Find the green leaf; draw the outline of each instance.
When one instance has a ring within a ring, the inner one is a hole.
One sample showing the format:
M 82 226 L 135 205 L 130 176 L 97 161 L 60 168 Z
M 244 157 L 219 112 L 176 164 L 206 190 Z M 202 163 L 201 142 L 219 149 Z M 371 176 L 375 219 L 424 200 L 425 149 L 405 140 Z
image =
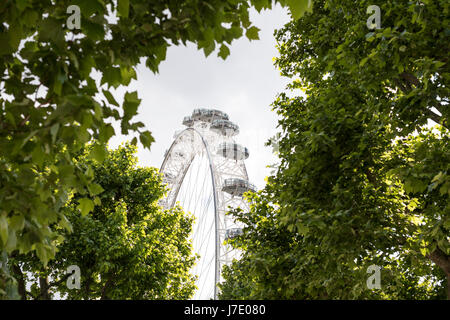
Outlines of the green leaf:
M 98 41 L 103 40 L 105 36 L 105 32 L 104 25 L 99 23 L 94 22 L 90 22 L 92 21 L 85 19 L 82 24 L 82 29 L 85 33 L 88 38 L 94 41 Z
M 123 67 L 120 69 L 121 75 L 122 84 L 128 86 L 131 80 L 132 79 L 136 79 L 136 73 L 134 69 L 135 68 L 129 68 Z
M 247 29 L 246 33 L 246 37 L 250 40 L 259 40 L 259 34 L 260 29 L 254 26 L 253 26 L 248 29 Z
M 88 165 L 88 167 L 85 172 L 86 177 L 90 179 L 93 179 L 94 177 L 94 170 L 91 165 Z
M 362 59 L 359 65 L 360 67 L 364 66 L 367 61 L 368 61 L 368 57 L 366 57 Z
M 71 4 L 79 5 L 81 13 L 84 17 L 89 18 L 94 14 L 97 13 L 101 13 L 99 14 L 105 13 L 105 6 L 102 0 L 71 0 Z
M 107 152 L 105 147 L 101 145 L 97 144 L 95 144 L 92 148 L 90 155 L 91 158 L 94 159 L 99 162 L 103 162 L 106 156 Z
M 137 90 L 133 92 L 129 93 L 129 92 L 125 93 L 124 101 L 123 105 L 124 113 L 124 119 L 129 120 L 135 115 L 137 114 L 137 110 L 139 105 L 140 105 L 141 99 L 138 98 Z
M 10 252 L 16 249 L 17 247 L 17 236 L 15 231 L 10 228 L 9 230 L 9 234 L 7 242 L 5 248 L 7 252 Z
M 94 203 L 91 199 L 87 198 L 83 198 L 79 200 L 78 199 L 79 204 L 77 207 L 77 208 L 81 213 L 82 215 L 86 215 L 94 209 Z
M 0 47 L 0 56 L 9 54 L 13 53 L 16 49 L 9 45 L 9 34 L 7 33 L 0 33 L 0 43 L 2 43 L 2 45 Z
M 372 42 L 374 39 L 375 41 L 375 34 L 377 33 L 373 32 L 370 32 L 366 34 L 365 37 L 367 41 Z
M 93 196 L 100 194 L 105 190 L 98 184 L 94 183 L 89 185 L 88 186 L 89 191 L 92 197 Z
M 51 127 L 50 131 L 52 138 L 52 143 L 55 143 L 57 134 L 59 129 L 60 125 L 61 124 L 57 123 L 55 124 Z
M 36 145 L 31 154 L 33 162 L 37 164 L 38 166 L 42 166 L 43 164 L 44 159 L 45 155 L 43 150 L 42 149 L 41 145 Z
M 102 128 L 99 134 L 99 141 L 103 143 L 107 143 L 111 137 L 115 134 L 115 131 L 111 124 L 107 124 L 104 128 Z
M 427 256 L 428 252 L 426 248 L 420 248 L 420 251 L 423 256 Z
M 59 221 L 59 225 L 63 228 L 69 232 L 71 232 L 73 231 L 73 227 L 69 220 L 68 220 L 66 216 L 62 216 L 61 220 Z
M 218 56 L 225 60 L 230 54 L 230 51 L 228 47 L 224 44 L 223 43 L 219 51 Z
M 99 197 L 95 197 L 94 200 L 93 199 L 95 205 L 100 206 L 101 204 L 101 199 Z
M 153 49 L 155 53 L 157 60 L 157 62 L 158 64 L 166 59 L 167 49 L 167 45 L 165 44 L 157 46 L 156 45 Z M 135 72 L 134 75 L 134 79 L 136 79 L 136 77 Z M 134 71 L 134 68 L 132 71 L 133 73 Z
M 296 225 L 298 233 L 302 235 L 305 235 L 309 232 L 309 228 L 300 222 L 299 223 L 298 221 Z
M 25 8 L 30 7 L 30 1 L 28 0 L 16 0 L 16 5 L 18 9 L 20 12 L 24 11 Z
M 443 224 L 444 228 L 447 228 L 445 229 L 450 230 L 450 216 L 448 217 L 447 217 Z
M 46 266 L 48 262 L 49 259 L 46 248 L 45 247 L 43 244 L 38 243 L 37 245 L 36 243 L 36 253 L 38 257 L 44 264 L 44 266 Z
M 56 77 L 54 78 L 53 91 L 53 92 L 59 96 L 61 95 L 62 91 L 63 84 L 65 80 L 65 75 L 58 73 Z
M 17 126 L 15 121 L 14 116 L 11 112 L 6 112 L 6 117 L 5 115 L 6 121 L 7 119 L 9 123 L 15 128 L 17 128 Z
M 148 57 L 146 60 L 146 66 L 149 67 L 152 72 L 157 73 L 158 73 L 159 67 L 159 63 L 158 65 L 157 59 L 156 59 L 152 56 L 153 57 Z
M 15 24 L 11 25 L 9 30 L 8 33 L 8 42 L 10 46 L 15 50 L 13 51 L 17 50 L 21 40 L 24 35 L 23 33 L 22 26 L 21 24 Z
M 298 19 L 302 17 L 306 12 L 312 12 L 313 5 L 313 1 L 311 0 L 286 0 L 286 2 L 291 11 L 293 19 Z
M 91 56 L 86 56 L 82 58 L 80 62 L 80 72 L 83 76 L 84 77 L 89 77 L 90 73 L 92 69 L 96 64 L 94 58 Z
M 21 214 L 14 214 L 9 220 L 9 227 L 14 230 L 16 231 L 20 231 L 24 228 L 25 220 L 23 215 Z
M 35 25 L 38 19 L 38 13 L 35 11 L 30 10 L 26 10 L 23 14 L 21 19 L 25 25 Z
M 271 2 L 271 0 L 252 0 L 251 2 L 257 11 L 258 12 L 260 12 L 262 9 L 267 8 L 270 6 Z
M 2 213 L 0 216 L 0 240 L 2 240 L 3 245 L 7 245 L 6 244 L 8 237 L 8 222 L 6 217 L 6 213 Z
M 432 182 L 436 182 L 441 183 L 442 179 L 446 176 L 441 170 L 438 174 L 433 177 Z
M 64 34 L 64 30 L 62 27 L 62 23 L 53 17 L 49 17 L 41 22 L 39 25 L 39 40 L 45 42 L 50 42 L 56 45 L 58 48 L 63 49 L 65 43 Z
M 118 5 L 117 9 L 118 9 L 119 16 L 126 18 L 128 18 L 129 12 L 129 0 L 118 0 Z
M 443 184 L 439 190 L 440 194 L 443 195 L 448 195 L 446 194 L 450 195 L 450 181 L 447 181 L 447 182 Z
M 103 111 L 102 107 L 99 103 L 95 102 L 94 105 L 94 114 L 96 120 L 101 121 L 103 117 Z
M 155 141 L 153 137 L 149 131 L 145 131 L 140 134 L 140 140 L 142 144 L 145 148 L 150 149 L 151 144 Z
M 115 67 L 112 67 L 108 68 L 103 71 L 103 75 L 101 80 L 101 84 L 105 84 L 106 83 L 115 88 L 122 84 L 122 79 L 121 72 L 120 68 Z
M 206 46 L 203 48 L 205 56 L 207 57 L 214 51 L 215 47 L 215 43 L 214 41 L 210 41 L 212 42 L 207 46 Z
M 119 105 L 117 101 L 116 101 L 114 97 L 111 93 L 110 91 L 106 90 L 102 90 L 103 93 L 106 98 L 110 104 L 114 105 L 118 107 L 119 107 Z

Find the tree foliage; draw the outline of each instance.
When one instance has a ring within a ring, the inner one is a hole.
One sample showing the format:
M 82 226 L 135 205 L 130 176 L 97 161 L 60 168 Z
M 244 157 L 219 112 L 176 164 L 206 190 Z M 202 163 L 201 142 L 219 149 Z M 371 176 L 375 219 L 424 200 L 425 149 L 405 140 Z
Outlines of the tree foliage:
M 135 147 L 129 144 L 109 152 L 105 160 L 101 162 L 89 159 L 89 149 L 77 158 L 77 164 L 82 167 L 90 167 L 96 184 L 92 188 L 95 196 L 87 198 L 79 194 L 74 194 L 63 210 L 70 223 L 65 231 L 59 230 L 62 237 L 54 258 L 46 266 L 33 254 L 13 256 L 10 260 L 16 279 L 20 279 L 19 292 L 22 298 L 45 299 L 60 297 L 71 299 L 187 299 L 194 293 L 194 277 L 189 273 L 195 260 L 189 239 L 192 228 L 193 218 L 187 215 L 178 207 L 164 211 L 157 203 L 163 196 L 165 192 L 160 174 L 153 168 L 136 167 Z M 74 265 L 79 266 L 81 274 L 80 289 L 74 289 L 67 286 L 68 277 L 72 273 L 67 273 L 68 267 Z M 92 206 L 92 210 L 84 208 Z
M 154 139 L 142 122 L 133 122 L 141 101 L 136 92 L 126 92 L 123 102 L 117 102 L 110 89 L 128 85 L 136 77 L 136 65 L 142 61 L 154 73 L 165 58 L 168 46 L 193 43 L 207 55 L 219 48 L 218 55 L 225 59 L 230 53 L 228 47 L 232 41 L 243 36 L 244 29 L 249 39 L 257 39 L 258 30 L 249 20 L 249 9 L 254 6 L 258 11 L 272 7 L 272 0 L 205 0 L 66 0 L 62 1 L 40 0 L 7 1 L 0 2 L 0 250 L 9 253 L 19 249 L 21 255 L 34 250 L 44 264 L 54 257 L 58 234 L 51 230 L 50 225 L 57 222 L 63 227 L 67 220 L 60 208 L 67 202 L 69 193 L 75 190 L 80 195 L 91 196 L 93 182 L 87 173 L 74 162 L 74 156 L 90 141 L 96 141 L 89 157 L 100 161 L 106 157 L 105 144 L 116 133 L 110 121 L 119 121 L 122 134 L 136 134 L 144 147 L 149 148 Z M 309 8 L 306 0 L 281 0 L 276 2 L 290 6 L 294 17 L 298 17 Z M 77 5 L 81 13 L 80 29 L 69 30 L 67 7 Z M 80 200 L 80 208 L 85 211 L 93 210 L 93 204 L 87 200 Z M 7 273 L 0 273 L 0 289 L 4 292 Z M 101 79 L 96 79 L 95 74 L 100 75 Z
M 450 181 L 449 172 L 450 156 L 448 123 L 449 115 L 449 5 L 448 1 L 371 1 L 323 0 L 314 2 L 313 12 L 287 25 L 276 33 L 280 55 L 276 62 L 283 75 L 294 78 L 289 87 L 292 91 L 302 90 L 306 97 L 281 93 L 273 105 L 280 118 L 281 138 L 278 145 L 280 165 L 264 190 L 249 197 L 252 205 L 249 213 L 234 212 L 238 219 L 247 225 L 242 236 L 234 241 L 234 245 L 243 251 L 243 258 L 224 270 L 225 282 L 221 285 L 223 298 L 314 299 L 423 299 L 444 298 L 450 285 Z M 381 7 L 382 29 L 368 30 L 366 9 L 370 4 Z M 369 265 L 381 266 L 381 289 L 369 290 L 366 285 Z M 433 130 L 425 128 L 429 118 L 441 124 Z

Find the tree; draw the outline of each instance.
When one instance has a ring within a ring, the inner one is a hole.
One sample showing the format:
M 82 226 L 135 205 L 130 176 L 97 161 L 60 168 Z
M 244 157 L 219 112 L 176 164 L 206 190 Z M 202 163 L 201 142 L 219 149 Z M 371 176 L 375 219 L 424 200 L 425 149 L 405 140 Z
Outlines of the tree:
M 450 287 L 450 179 L 448 175 L 450 160 L 448 121 L 449 116 L 448 15 L 449 5 L 447 1 L 391 2 L 381 1 L 345 1 L 324 0 L 314 2 L 313 12 L 287 25 L 276 33 L 280 55 L 276 62 L 283 75 L 294 78 L 288 89 L 303 91 L 306 97 L 280 94 L 273 105 L 280 118 L 281 138 L 278 145 L 280 161 L 276 174 L 270 177 L 264 190 L 250 197 L 251 212 L 234 212 L 238 220 L 247 224 L 242 237 L 233 240 L 235 246 L 243 251 L 243 258 L 224 270 L 225 281 L 222 285 L 222 298 L 349 299 L 425 299 L 444 298 Z M 379 5 L 382 15 L 382 29 L 368 30 L 366 8 L 370 5 Z M 381 289 L 369 289 L 366 285 L 371 264 L 381 266 Z M 440 124 L 434 131 L 426 128 L 428 118 Z
M 137 148 L 128 144 L 110 152 L 102 163 L 89 159 L 87 150 L 77 160 L 78 165 L 86 168 L 91 167 L 95 184 L 92 191 L 97 195 L 91 198 L 92 203 L 82 203 L 83 196 L 75 193 L 63 210 L 71 226 L 68 230 L 60 231 L 62 241 L 57 247 L 56 257 L 45 266 L 35 255 L 21 255 L 11 258 L 10 263 L 19 282 L 19 290 L 22 298 L 43 299 L 51 299 L 57 295 L 71 299 L 188 299 L 194 292 L 194 276 L 189 273 L 195 261 L 189 237 L 192 230 L 193 217 L 186 215 L 179 206 L 169 210 L 164 210 L 157 204 L 165 192 L 162 182 L 162 178 L 157 169 L 137 167 L 135 153 Z M 79 290 L 66 286 L 72 273 L 67 273 L 69 266 L 79 266 L 81 276 Z M 95 205 L 89 214 L 83 207 L 91 205 Z
M 74 190 L 87 198 L 92 181 L 73 161 L 75 155 L 88 141 L 96 141 L 90 157 L 101 161 L 106 155 L 104 146 L 115 133 L 110 120 L 120 121 L 122 134 L 137 134 L 143 146 L 149 148 L 154 139 L 142 122 L 132 122 L 140 104 L 137 92 L 127 92 L 122 103 L 118 103 L 109 89 L 128 85 L 136 76 L 135 68 L 142 60 L 154 73 L 165 58 L 168 46 L 192 42 L 208 55 L 219 45 L 218 55 L 225 59 L 230 54 L 228 44 L 245 34 L 250 40 L 258 38 L 258 29 L 249 21 L 249 8 L 254 7 L 258 10 L 272 7 L 272 0 L 212 0 L 208 1 L 136 0 L 74 0 L 68 1 L 24 0 L 19 1 L 1 1 L 0 8 L 0 94 L 0 250 L 10 254 L 16 250 L 23 254 L 34 250 L 45 264 L 54 256 L 58 236 L 48 227 L 54 223 L 66 224 L 66 218 L 60 209 L 66 203 L 68 194 Z M 308 0 L 282 0 L 276 2 L 290 6 L 295 18 L 308 9 Z M 0 292 L 4 292 L 7 271 L 0 271 Z M 73 6 L 80 8 L 80 25 L 74 23 L 77 19 Z M 94 80 L 93 71 L 101 72 L 101 81 Z M 137 136 L 131 142 L 137 143 Z

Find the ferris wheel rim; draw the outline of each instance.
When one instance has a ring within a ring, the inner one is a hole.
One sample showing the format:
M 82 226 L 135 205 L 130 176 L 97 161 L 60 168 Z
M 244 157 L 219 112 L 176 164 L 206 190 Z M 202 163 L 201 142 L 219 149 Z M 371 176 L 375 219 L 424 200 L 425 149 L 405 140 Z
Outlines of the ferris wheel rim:
M 203 146 L 206 151 L 207 156 L 209 164 L 209 173 L 210 173 L 213 191 L 214 211 L 215 242 L 215 253 L 214 257 L 215 261 L 215 266 L 214 279 L 215 277 L 214 296 L 216 299 L 217 295 L 217 283 L 219 282 L 220 272 L 219 268 L 220 262 L 220 246 L 219 223 L 219 214 L 217 200 L 218 196 L 217 191 L 218 190 L 214 173 L 214 162 L 212 161 L 211 154 L 209 149 L 209 145 L 203 136 L 199 131 L 194 128 L 186 128 L 177 135 L 167 153 L 164 158 L 163 164 L 161 165 L 160 172 L 164 172 L 165 165 L 171 154 L 173 148 L 176 144 L 178 139 L 182 136 L 187 132 L 191 131 L 197 134 L 201 139 Z M 180 180 L 180 183 L 177 183 L 177 189 L 175 192 L 172 203 L 168 206 L 172 207 L 175 204 L 179 191 L 184 180 L 187 172 L 192 164 L 193 160 L 195 159 L 196 155 L 194 155 L 189 161 L 189 163 L 186 167 Z

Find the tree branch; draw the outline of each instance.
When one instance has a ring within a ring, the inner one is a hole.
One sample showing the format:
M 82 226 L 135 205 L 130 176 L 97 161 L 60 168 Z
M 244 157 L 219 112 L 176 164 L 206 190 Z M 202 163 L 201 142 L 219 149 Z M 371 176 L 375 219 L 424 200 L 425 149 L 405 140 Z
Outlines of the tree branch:
M 377 185 L 377 181 L 375 177 L 370 171 L 368 168 L 365 168 L 364 172 L 369 182 L 375 186 Z
M 89 300 L 90 288 L 91 283 L 92 281 L 92 277 L 88 277 L 86 281 L 85 282 L 85 300 Z
M 27 300 L 27 293 L 25 284 L 25 280 L 23 274 L 19 265 L 15 264 L 13 264 L 12 267 L 13 271 L 16 276 L 16 280 L 18 281 L 18 290 L 20 297 L 21 295 L 21 300 Z
M 408 94 L 412 89 L 412 85 L 416 86 L 417 88 L 420 84 L 420 81 L 413 74 L 404 72 L 400 74 L 401 79 L 395 79 L 393 80 L 395 84 L 399 87 L 404 94 Z M 430 109 L 426 109 L 425 113 L 428 118 L 441 125 L 448 129 L 449 129 L 448 125 L 445 121 L 441 121 L 442 117 L 435 113 L 431 110 Z M 432 105 L 432 106 L 439 110 L 437 102 Z
M 448 256 L 438 247 L 436 247 L 436 248 L 433 252 L 428 255 L 428 258 L 431 260 L 444 271 L 447 275 L 448 276 L 450 276 L 450 256 Z
M 427 257 L 443 270 L 447 277 L 447 299 L 450 300 L 450 256 L 446 255 L 439 247 L 435 247 L 437 248 L 431 253 L 427 256 Z
M 443 120 L 441 124 L 441 121 L 442 117 L 432 111 L 433 110 L 427 109 L 426 113 L 429 119 L 430 119 L 439 124 L 444 126 L 444 127 L 448 129 L 448 127 L 446 123 Z
M 106 294 L 107 290 L 111 285 L 114 278 L 115 278 L 115 274 L 112 274 L 108 279 L 105 284 L 106 285 L 102 288 L 102 292 L 100 300 L 108 300 L 108 298 Z
M 40 295 L 39 297 L 44 300 L 50 300 L 49 288 L 48 283 L 48 278 L 46 277 L 39 277 Z
M 400 77 L 404 79 L 409 85 L 410 86 L 412 84 L 416 86 L 417 88 L 420 84 L 420 81 L 414 75 L 410 73 L 409 73 L 404 72 L 400 74 Z
M 48 288 L 60 285 L 62 283 L 68 279 L 71 275 L 70 273 L 65 275 L 62 278 L 49 284 L 48 283 Z

